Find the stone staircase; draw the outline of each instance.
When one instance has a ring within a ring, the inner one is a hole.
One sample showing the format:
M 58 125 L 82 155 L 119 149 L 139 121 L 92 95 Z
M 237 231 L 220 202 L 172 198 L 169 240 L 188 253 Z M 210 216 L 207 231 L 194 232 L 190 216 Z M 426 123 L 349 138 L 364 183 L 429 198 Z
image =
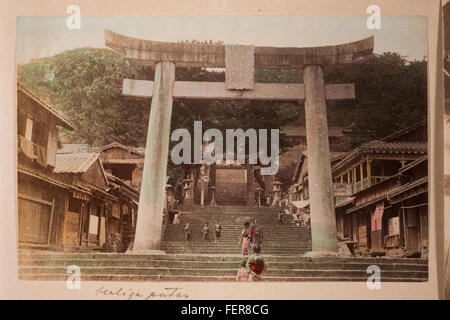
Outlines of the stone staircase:
M 67 266 L 75 265 L 80 267 L 81 280 L 88 281 L 100 280 L 105 281 L 234 281 L 236 273 L 242 258 L 238 255 L 163 254 L 128 254 L 106 253 L 60 253 L 40 251 L 21 251 L 19 257 L 19 280 L 57 280 L 64 281 L 68 279 Z M 314 258 L 292 255 L 277 256 L 265 255 L 266 267 L 263 275 L 265 281 L 366 281 L 369 276 L 366 271 L 369 266 L 375 264 L 381 268 L 381 281 L 399 281 L 403 282 L 418 281 L 428 281 L 428 271 L 427 260 L 419 259 L 361 258 L 339 258 L 331 257 Z
M 172 254 L 176 253 L 229 254 L 241 254 L 241 246 L 239 243 L 240 236 L 245 221 L 257 220 L 258 224 L 263 230 L 262 254 L 277 255 L 283 255 L 302 254 L 311 250 L 311 234 L 309 228 L 300 227 L 296 227 L 291 224 L 291 215 L 283 214 L 283 225 L 277 225 L 278 210 L 270 208 L 253 208 L 238 206 L 219 206 L 215 207 L 203 206 L 193 206 L 185 210 L 181 215 L 181 222 L 177 225 L 170 224 L 166 226 L 163 238 L 161 249 Z M 217 218 L 222 226 L 222 234 L 220 243 L 216 244 L 214 242 L 213 226 Z M 192 232 L 190 245 L 186 245 L 184 228 L 186 221 L 190 221 Z M 203 241 L 201 231 L 204 223 L 208 223 L 210 227 L 209 239 Z
M 352 257 L 305 257 L 303 253 L 311 250 L 311 237 L 309 229 L 291 226 L 289 215 L 283 215 L 283 225 L 277 225 L 277 211 L 269 208 L 252 208 L 233 206 L 204 207 L 192 206 L 183 210 L 180 225 L 167 225 L 164 232 L 162 248 L 167 254 L 103 253 L 88 252 L 84 253 L 55 252 L 39 250 L 20 250 L 19 255 L 19 280 L 68 280 L 67 267 L 73 265 L 80 267 L 82 280 L 121 281 L 234 281 L 242 259 L 240 246 L 238 240 L 245 221 L 256 219 L 264 231 L 264 240 L 262 246 L 262 254 L 265 258 L 266 266 L 263 276 L 265 281 L 366 281 L 369 276 L 366 268 L 375 264 L 381 268 L 381 281 L 428 281 L 428 261 L 423 259 Z M 217 218 L 223 227 L 220 245 L 214 244 L 212 229 L 209 240 L 201 240 L 201 227 L 206 221 L 212 226 Z M 187 246 L 184 239 L 184 225 L 189 219 L 193 231 L 191 244 Z

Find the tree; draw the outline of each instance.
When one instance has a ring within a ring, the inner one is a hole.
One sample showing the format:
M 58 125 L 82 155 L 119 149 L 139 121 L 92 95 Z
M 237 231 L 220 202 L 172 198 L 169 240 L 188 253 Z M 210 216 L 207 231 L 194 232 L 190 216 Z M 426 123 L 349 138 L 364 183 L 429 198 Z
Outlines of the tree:
M 121 95 L 122 78 L 133 78 L 148 79 L 153 77 L 151 68 L 133 64 L 113 51 L 106 49 L 98 49 L 84 48 L 66 52 L 21 66 L 21 80 L 25 86 L 42 97 L 47 97 L 56 108 L 67 116 L 76 126 L 78 130 L 64 132 L 66 140 L 75 143 L 86 143 L 91 145 L 98 146 L 114 141 L 129 145 L 140 146 L 145 145 L 146 125 L 144 119 L 148 117 L 148 101 L 129 100 Z
M 355 84 L 356 94 L 356 99 L 352 101 L 328 101 L 328 113 L 329 123 L 340 126 L 347 126 L 351 125 L 354 132 L 354 147 L 371 140 L 378 139 L 423 119 L 427 117 L 427 65 L 426 60 L 409 62 L 397 53 L 388 53 L 380 55 L 374 55 L 361 63 L 342 66 L 336 66 L 326 69 L 325 76 L 325 83 L 342 82 L 350 82 Z

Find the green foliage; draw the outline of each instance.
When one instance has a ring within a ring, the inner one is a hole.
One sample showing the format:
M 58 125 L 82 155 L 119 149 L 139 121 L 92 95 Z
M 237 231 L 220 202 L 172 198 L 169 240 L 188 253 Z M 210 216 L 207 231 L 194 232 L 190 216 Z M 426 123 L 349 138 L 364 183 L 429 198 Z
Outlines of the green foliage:
M 70 51 L 21 66 L 21 80 L 25 86 L 42 97 L 47 97 L 56 108 L 61 111 L 77 126 L 78 130 L 65 133 L 65 140 L 75 143 L 85 143 L 96 146 L 106 144 L 115 141 L 129 145 L 141 146 L 145 144 L 145 138 L 147 125 L 144 119 L 148 116 L 149 101 L 130 100 L 121 95 L 122 78 L 149 79 L 153 77 L 153 71 L 149 68 L 133 64 L 111 50 L 86 48 Z
M 355 135 L 353 143 L 355 147 L 370 140 L 381 138 L 427 117 L 427 64 L 425 59 L 421 61 L 408 62 L 397 53 L 385 53 L 381 55 L 375 55 L 358 64 L 328 68 L 325 73 L 325 79 L 326 83 L 344 82 L 355 83 L 356 99 L 352 101 L 340 101 L 328 102 L 328 114 L 329 124 L 339 126 L 347 126 L 351 125 Z

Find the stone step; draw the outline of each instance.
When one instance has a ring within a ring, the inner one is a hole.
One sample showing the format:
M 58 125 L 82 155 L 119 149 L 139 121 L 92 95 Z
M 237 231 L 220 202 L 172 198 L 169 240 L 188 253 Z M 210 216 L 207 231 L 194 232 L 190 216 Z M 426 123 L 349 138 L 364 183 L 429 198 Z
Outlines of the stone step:
M 236 275 L 238 267 L 232 268 L 220 268 L 216 267 L 212 268 L 194 268 L 154 267 L 113 267 L 109 266 L 93 267 L 88 266 L 80 268 L 82 274 L 97 274 L 134 275 L 155 275 L 162 276 L 166 275 L 201 276 L 231 276 Z M 264 276 L 282 276 L 311 277 L 329 277 L 327 276 L 340 277 L 367 277 L 366 269 L 360 270 L 352 270 L 332 269 L 328 270 L 306 269 L 283 269 L 279 268 L 273 269 L 265 268 L 264 272 Z M 22 275 L 43 274 L 61 274 L 67 271 L 66 267 L 52 266 L 32 266 L 30 267 L 20 267 L 18 272 Z M 381 272 L 381 277 L 395 278 L 396 277 L 404 278 L 409 277 L 426 279 L 429 276 L 427 271 L 408 270 L 402 271 L 385 270 Z
M 163 244 L 161 248 L 172 249 L 182 248 L 183 249 L 187 248 L 201 250 L 203 249 L 208 250 L 208 249 L 215 250 L 231 250 L 235 251 L 235 254 L 237 249 L 239 253 L 242 247 L 238 245 L 217 244 L 207 245 L 198 245 L 183 243 L 177 244 Z M 311 248 L 311 245 L 306 244 L 295 246 L 285 247 L 287 246 L 267 245 L 264 244 L 260 247 L 263 252 L 277 250 L 287 251 L 299 249 L 306 249 Z M 231 254 L 234 252 L 230 252 Z
M 115 275 L 111 274 L 93 275 L 86 275 L 82 274 L 80 278 L 83 281 L 114 281 L 137 282 L 147 281 L 152 282 L 164 281 L 165 282 L 186 282 L 190 281 L 197 282 L 235 282 L 235 275 L 231 276 L 189 276 L 169 275 L 171 276 L 160 275 L 156 276 L 152 275 Z M 332 282 L 336 281 L 345 282 L 363 282 L 367 281 L 367 276 L 363 277 L 301 277 L 297 276 L 293 277 L 271 276 L 264 276 L 263 281 L 268 282 L 323 282 L 327 281 Z M 19 280 L 52 281 L 67 281 L 68 275 L 64 273 L 62 274 L 46 274 L 32 275 L 28 274 L 24 275 L 19 275 Z M 408 277 L 404 278 L 396 277 L 393 278 L 383 277 L 382 282 L 423 282 L 428 280 L 425 278 L 416 278 Z
M 202 249 L 221 250 L 232 250 L 235 252 L 230 252 L 230 254 L 237 253 L 236 251 L 237 249 L 240 253 L 241 247 L 240 245 L 226 244 L 199 245 L 184 243 L 180 243 L 176 244 L 162 244 L 161 248 L 169 248 L 173 249 L 180 248 L 184 249 L 186 248 L 202 250 Z M 281 250 L 286 251 L 298 249 L 306 249 L 311 248 L 311 245 L 305 244 L 290 247 L 273 245 L 266 245 L 264 244 L 260 247 L 263 253 L 264 252 L 272 250 Z
M 263 207 L 265 206 L 259 207 L 238 206 L 228 205 L 207 206 L 195 205 L 183 205 L 182 210 L 199 212 L 204 211 L 227 212 L 251 212 L 266 213 L 270 213 L 279 212 L 280 208 L 272 207 Z
M 196 246 L 217 246 L 218 244 L 222 245 L 239 246 L 238 237 L 232 237 L 227 239 L 221 238 L 219 240 L 216 244 L 213 239 L 203 240 L 199 237 L 191 238 L 190 244 Z M 262 247 L 272 246 L 283 247 L 296 247 L 304 245 L 309 245 L 312 243 L 307 239 L 289 239 L 292 241 L 274 240 L 270 240 L 264 239 L 261 244 Z M 186 244 L 184 237 L 180 238 L 170 239 L 164 239 L 162 245 L 166 244 L 173 245 L 182 245 Z
M 45 251 L 21 250 L 19 253 L 19 259 L 62 259 L 89 260 L 93 259 L 129 260 L 168 260 L 183 261 L 187 260 L 204 261 L 240 261 L 242 257 L 238 254 L 230 255 L 210 255 L 206 254 L 202 255 L 176 254 L 177 255 L 159 254 L 113 253 L 96 253 L 92 252 L 84 253 L 72 253 Z M 400 264 L 419 264 L 428 265 L 427 259 L 413 258 L 398 258 L 382 257 L 378 258 L 372 257 L 306 257 L 302 255 L 279 256 L 275 255 L 263 255 L 266 261 L 288 262 L 292 261 L 297 262 L 318 262 L 325 263 L 329 262 L 342 263 L 362 263 L 379 264 L 383 263 Z
M 62 267 L 66 267 L 70 265 L 76 265 L 80 267 L 159 267 L 181 268 L 207 268 L 232 269 L 238 267 L 241 260 L 225 261 L 209 261 L 187 260 L 183 261 L 163 260 L 133 260 L 119 259 L 115 260 L 109 259 L 50 259 L 46 260 L 40 259 L 22 259 L 18 261 L 21 267 L 57 266 Z M 333 262 L 281 262 L 269 261 L 266 263 L 267 269 L 297 269 L 330 270 L 366 270 L 372 263 L 350 262 L 344 264 Z M 388 270 L 405 271 L 410 270 L 425 271 L 429 270 L 426 264 L 405 264 L 377 263 L 382 271 Z
M 163 249 L 166 253 L 170 254 L 179 253 L 184 253 L 188 254 L 192 253 L 199 254 L 203 253 L 208 254 L 241 254 L 241 248 L 206 248 L 186 247 L 182 248 L 172 247 L 164 247 Z M 277 254 L 282 255 L 303 254 L 311 250 L 310 248 L 283 249 L 275 248 L 269 248 L 261 250 L 262 254 L 268 254 L 272 255 Z
M 296 237 L 274 238 L 267 236 L 263 238 L 263 243 L 269 243 L 283 245 L 295 245 L 300 244 L 304 242 L 310 242 L 310 237 Z M 185 234 L 179 234 L 177 235 L 164 235 L 164 242 L 185 242 Z M 209 238 L 203 239 L 201 235 L 191 235 L 191 242 L 202 243 L 214 243 L 214 236 L 210 236 Z M 238 243 L 239 239 L 240 239 L 239 235 L 234 236 L 232 235 L 229 235 L 220 237 L 220 242 L 234 243 Z

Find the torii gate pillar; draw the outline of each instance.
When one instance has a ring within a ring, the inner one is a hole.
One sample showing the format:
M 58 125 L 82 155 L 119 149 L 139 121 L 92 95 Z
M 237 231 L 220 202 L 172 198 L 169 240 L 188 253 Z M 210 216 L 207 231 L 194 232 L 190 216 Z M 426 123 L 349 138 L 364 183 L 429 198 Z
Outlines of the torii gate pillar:
M 133 251 L 139 251 L 160 250 L 161 235 L 163 222 L 163 218 L 162 214 L 164 206 L 164 191 L 166 183 L 167 159 L 168 155 L 173 95 L 173 86 L 175 78 L 175 64 L 172 62 L 158 62 L 155 68 L 155 79 L 154 84 L 146 146 L 143 176 L 148 178 L 142 180 L 139 203 L 137 225 Z
M 312 247 L 312 251 L 329 251 L 336 252 L 338 247 L 335 212 L 329 147 L 327 118 L 325 94 L 325 87 L 322 67 L 318 65 L 307 65 L 303 71 L 303 76 L 305 88 L 305 111 L 307 143 L 308 163 L 308 181 L 310 200 Z

